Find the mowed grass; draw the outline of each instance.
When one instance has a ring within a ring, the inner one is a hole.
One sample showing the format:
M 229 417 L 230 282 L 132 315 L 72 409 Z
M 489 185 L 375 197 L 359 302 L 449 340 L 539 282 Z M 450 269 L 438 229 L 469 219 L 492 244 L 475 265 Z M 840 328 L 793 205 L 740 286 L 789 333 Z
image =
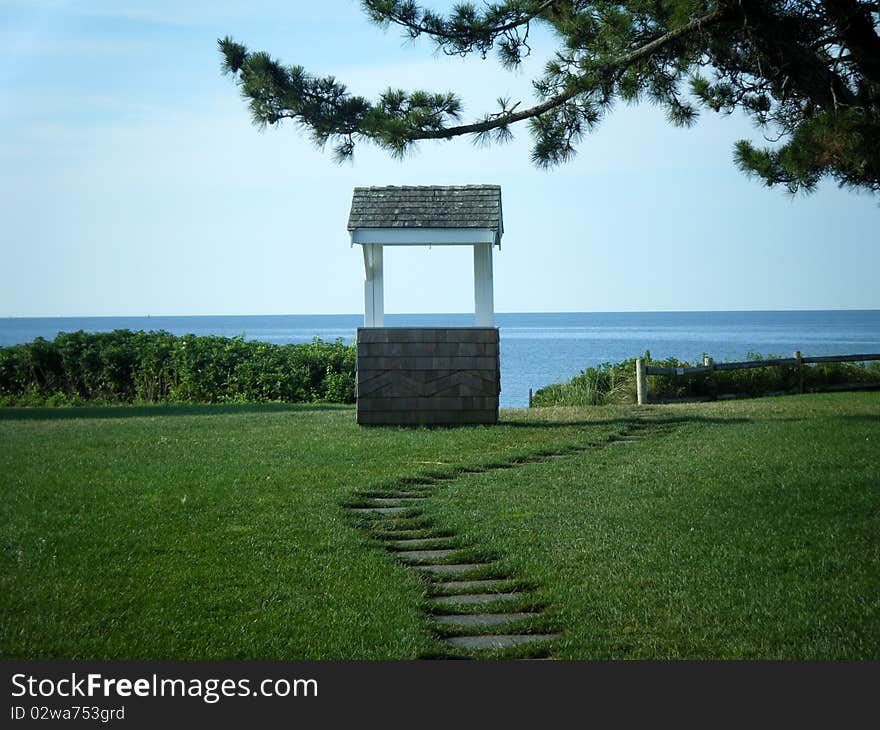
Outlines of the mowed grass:
M 421 608 L 426 586 L 353 525 L 342 504 L 356 489 L 420 475 L 440 474 L 554 450 L 622 429 L 632 412 L 580 414 L 560 422 L 512 420 L 502 426 L 449 429 L 359 428 L 352 407 L 268 406 L 201 406 L 176 408 L 159 406 L 69 409 L 0 409 L 0 541 L 2 545 L 0 656 L 20 658 L 151 658 L 376 659 L 416 657 L 437 648 Z
M 501 426 L 448 429 L 358 428 L 352 408 L 297 406 L 0 410 L 0 537 L 2 541 L 0 657 L 351 659 L 416 658 L 438 650 L 424 613 L 425 584 L 360 531 L 342 506 L 356 491 L 410 477 L 449 474 L 599 443 L 641 422 L 654 431 L 637 441 L 445 482 L 426 507 L 435 521 L 496 556 L 520 579 L 537 585 L 553 626 L 564 632 L 554 651 L 558 658 L 766 657 L 771 658 L 880 657 L 880 394 L 866 393 L 673 406 L 542 409 L 503 412 Z
M 880 658 L 880 394 L 839 394 L 649 408 L 645 416 L 669 423 L 650 437 L 512 471 L 471 475 L 451 485 L 432 503 L 432 516 L 507 557 L 504 564 L 521 577 L 540 584 L 555 626 L 565 632 L 555 651 L 558 658 L 732 658 L 801 659 Z

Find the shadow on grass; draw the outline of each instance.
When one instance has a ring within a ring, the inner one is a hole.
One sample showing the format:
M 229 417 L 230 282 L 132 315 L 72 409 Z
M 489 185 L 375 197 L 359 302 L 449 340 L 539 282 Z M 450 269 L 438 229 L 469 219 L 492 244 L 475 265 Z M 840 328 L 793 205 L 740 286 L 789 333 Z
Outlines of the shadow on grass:
M 590 426 L 613 426 L 617 427 L 655 425 L 663 426 L 690 423 L 715 424 L 726 425 L 754 422 L 754 419 L 741 417 L 731 418 L 713 418 L 701 416 L 691 416 L 679 415 L 674 417 L 650 418 L 627 417 L 600 419 L 563 420 L 559 421 L 541 420 L 528 421 L 499 419 L 498 424 L 404 424 L 400 425 L 380 424 L 364 425 L 360 428 L 379 431 L 386 430 L 416 430 L 445 431 L 505 427 L 528 429 L 557 429 Z
M 139 417 L 210 416 L 246 414 L 298 413 L 328 411 L 354 411 L 354 405 L 322 403 L 309 403 L 289 404 L 268 403 L 264 404 L 163 404 L 132 406 L 123 404 L 110 406 L 16 407 L 0 408 L 0 421 L 100 419 L 118 419 Z M 687 423 L 722 424 L 744 423 L 752 420 L 747 418 L 713 418 L 695 415 L 677 415 L 666 417 L 626 417 L 599 419 L 581 419 L 550 421 L 537 420 L 531 421 L 505 420 L 502 416 L 497 425 L 503 427 L 538 429 L 569 428 L 587 426 L 632 426 L 649 424 L 668 425 Z M 452 430 L 466 428 L 493 428 L 489 425 L 463 424 L 459 425 L 383 426 L 369 426 L 369 430 L 426 428 L 430 430 Z
M 12 407 L 0 408 L 0 421 L 39 420 L 106 419 L 142 417 L 191 416 L 208 416 L 238 414 L 259 414 L 320 411 L 351 410 L 354 406 L 339 404 L 317 403 L 284 404 L 274 403 L 265 404 L 192 404 L 170 405 L 161 404 L 136 406 L 131 405 L 66 407 Z
M 499 421 L 499 425 L 517 428 L 569 428 L 575 426 L 618 426 L 673 425 L 691 423 L 728 425 L 733 424 L 753 422 L 754 419 L 741 417 L 731 418 L 719 418 L 700 416 L 677 415 L 669 417 L 650 417 L 646 418 L 626 417 L 607 419 L 559 421 Z
M 846 414 L 835 416 L 836 420 L 847 421 L 861 421 L 875 424 L 880 422 L 880 414 Z

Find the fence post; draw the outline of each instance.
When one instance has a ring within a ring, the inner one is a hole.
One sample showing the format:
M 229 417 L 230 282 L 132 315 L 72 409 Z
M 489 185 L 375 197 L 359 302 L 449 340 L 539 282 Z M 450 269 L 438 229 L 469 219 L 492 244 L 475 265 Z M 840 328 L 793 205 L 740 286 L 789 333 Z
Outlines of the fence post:
M 644 358 L 636 358 L 636 365 L 637 395 L 637 401 L 639 405 L 643 405 L 647 404 L 647 383 L 646 362 Z
M 794 351 L 793 356 L 796 361 L 797 361 L 796 365 L 798 372 L 798 385 L 799 393 L 802 394 L 804 393 L 804 378 L 802 358 L 801 351 Z
M 533 399 L 533 392 L 532 388 L 529 388 L 528 395 L 528 407 L 530 408 L 532 407 Z

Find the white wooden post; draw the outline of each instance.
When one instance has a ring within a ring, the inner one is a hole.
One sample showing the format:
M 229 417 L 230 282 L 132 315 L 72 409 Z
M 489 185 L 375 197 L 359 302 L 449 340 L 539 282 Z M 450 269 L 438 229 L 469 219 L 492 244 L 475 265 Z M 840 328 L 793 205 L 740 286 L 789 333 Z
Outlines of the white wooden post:
M 492 244 L 474 244 L 474 280 L 475 302 L 475 324 L 479 327 L 494 327 L 494 304 L 492 258 Z
M 382 244 L 363 244 L 365 279 L 364 285 L 365 307 L 364 327 L 384 327 L 384 295 L 383 272 L 383 253 Z
M 646 362 L 644 358 L 637 358 L 636 362 L 637 396 L 637 401 L 639 405 L 645 405 L 647 402 L 647 383 Z

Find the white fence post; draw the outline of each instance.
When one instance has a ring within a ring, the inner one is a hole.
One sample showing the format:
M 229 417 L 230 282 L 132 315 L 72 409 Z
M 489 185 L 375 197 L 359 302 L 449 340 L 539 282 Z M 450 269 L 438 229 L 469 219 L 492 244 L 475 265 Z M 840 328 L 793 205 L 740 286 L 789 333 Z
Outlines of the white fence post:
M 646 362 L 644 358 L 637 358 L 636 363 L 637 395 L 637 401 L 639 405 L 645 405 L 647 402 L 647 383 Z

